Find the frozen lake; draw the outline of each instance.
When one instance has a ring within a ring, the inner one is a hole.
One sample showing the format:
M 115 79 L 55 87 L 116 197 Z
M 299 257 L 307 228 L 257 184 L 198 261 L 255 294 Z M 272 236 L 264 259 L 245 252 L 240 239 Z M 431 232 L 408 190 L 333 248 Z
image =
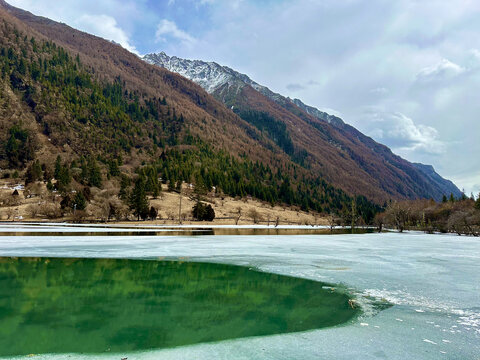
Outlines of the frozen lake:
M 267 272 L 304 278 L 343 285 L 348 288 L 362 306 L 364 314 L 353 322 L 341 326 L 304 332 L 239 339 L 146 352 L 97 355 L 37 355 L 36 359 L 118 359 L 126 357 L 133 359 L 381 359 L 480 359 L 480 240 L 475 238 L 441 235 L 428 235 L 417 233 L 398 234 L 394 233 L 351 235 L 231 235 L 175 236 L 123 235 L 109 236 L 101 235 L 79 236 L 72 230 L 71 236 L 0 236 L 0 257 L 48 257 L 166 259 L 221 263 L 247 266 Z M 387 300 L 395 306 L 378 312 L 374 304 Z M 11 233 L 16 227 L 0 226 L 0 233 Z M 26 232 L 45 231 L 28 227 Z M 54 226 L 55 232 L 64 230 Z

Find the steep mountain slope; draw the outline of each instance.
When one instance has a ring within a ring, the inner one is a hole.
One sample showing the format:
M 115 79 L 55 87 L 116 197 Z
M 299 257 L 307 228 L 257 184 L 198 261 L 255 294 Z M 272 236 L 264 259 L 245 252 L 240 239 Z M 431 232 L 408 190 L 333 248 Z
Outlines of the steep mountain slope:
M 152 97 L 163 96 L 167 98 L 170 107 L 178 110 L 192 127 L 192 131 L 200 132 L 214 144 L 222 144 L 237 150 L 244 149 L 246 145 L 254 148 L 258 145 L 248 137 L 244 136 L 244 131 L 239 131 L 238 127 L 245 127 L 245 123 L 241 121 L 198 87 L 191 82 L 168 71 L 148 66 L 135 55 L 125 50 L 120 46 L 97 37 L 78 31 L 67 26 L 45 18 L 37 17 L 27 12 L 12 7 L 5 3 L 0 2 L 0 7 L 7 9 L 5 16 L 21 31 L 37 38 L 53 41 L 75 55 L 79 55 L 80 60 L 99 80 L 112 82 L 119 78 L 124 82 L 124 87 L 134 90 L 140 94 Z M 206 122 L 209 132 L 204 132 L 192 118 L 202 118 Z M 230 139 L 229 132 L 237 132 L 239 137 L 234 144 Z M 213 126 L 214 119 L 223 121 L 222 126 Z M 261 150 L 254 153 L 261 154 Z M 228 128 L 224 131 L 223 125 Z
M 335 116 L 326 113 L 305 104 L 299 99 L 291 99 L 276 93 L 252 80 L 248 76 L 216 63 L 182 59 L 174 56 L 170 57 L 163 52 L 158 54 L 149 54 L 144 57 L 145 61 L 178 73 L 194 81 L 243 118 L 253 124 L 258 124 L 258 116 L 267 119 L 271 123 L 279 122 L 286 125 L 284 138 L 290 136 L 293 144 L 286 149 L 295 148 L 290 153 L 292 160 L 310 168 L 351 193 L 359 192 L 379 201 L 389 198 L 430 198 L 441 199 L 442 195 L 452 193 L 459 198 L 462 192 L 451 182 L 444 179 L 430 167 L 428 171 L 423 167 L 411 163 L 392 153 L 389 148 L 376 142 Z
M 353 199 L 339 185 L 332 186 L 318 171 L 312 171 L 302 157 L 302 149 L 293 147 L 291 139 L 280 121 L 274 130 L 266 119 L 242 119 L 199 86 L 183 77 L 162 68 L 148 64 L 118 45 L 13 7 L 0 0 L 0 128 L 0 169 L 27 171 L 21 175 L 38 179 L 41 172 L 45 181 L 56 180 L 58 189 L 65 192 L 65 200 L 71 187 L 102 186 L 101 178 L 113 181 L 112 185 L 130 186 L 135 173 L 146 181 L 146 186 L 153 195 L 159 176 L 173 188 L 182 181 L 195 183 L 197 189 L 216 189 L 229 195 L 243 197 L 249 195 L 271 203 L 283 203 L 324 212 L 348 213 Z M 370 219 L 378 208 L 361 195 L 371 195 L 361 189 L 356 192 L 356 207 L 365 220 Z M 285 136 L 278 137 L 278 130 Z M 102 176 L 96 164 L 100 164 Z
M 433 166 L 419 163 L 413 163 L 414 166 L 428 177 L 429 177 L 432 183 L 436 183 L 439 188 L 442 189 L 444 194 L 454 194 L 458 199 L 463 193 L 454 191 L 458 189 L 455 184 L 451 181 L 443 178 L 434 170 Z

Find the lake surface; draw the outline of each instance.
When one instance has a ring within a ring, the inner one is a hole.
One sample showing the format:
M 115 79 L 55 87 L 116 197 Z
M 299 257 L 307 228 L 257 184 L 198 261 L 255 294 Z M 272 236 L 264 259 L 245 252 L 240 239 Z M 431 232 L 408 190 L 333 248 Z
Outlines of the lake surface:
M 174 261 L 109 259 L 35 258 L 0 258 L 0 356 L 57 353 L 117 353 L 170 347 L 254 336 L 296 332 L 338 325 L 352 320 L 359 311 L 343 291 L 321 282 L 255 271 L 246 267 L 218 264 Z
M 0 236 L 0 256 L 43 257 L 112 258 L 160 260 L 239 265 L 248 272 L 256 270 L 270 274 L 284 275 L 332 284 L 355 298 L 361 309 L 361 314 L 338 326 L 287 333 L 274 331 L 264 336 L 243 337 L 229 336 L 230 340 L 200 343 L 187 346 L 140 351 L 124 350 L 115 353 L 38 355 L 38 359 L 118 359 L 125 357 L 132 359 L 400 359 L 480 359 L 480 239 L 445 235 L 428 235 L 417 233 L 399 234 L 395 233 L 350 235 L 345 234 L 328 236 L 315 234 L 273 235 L 137 236 L 133 235 L 105 236 L 78 236 L 73 233 L 69 236 Z M 378 306 L 388 303 L 394 306 Z
M 0 237 L 5 236 L 71 236 L 74 234 L 80 236 L 127 236 L 131 235 L 140 236 L 194 236 L 217 235 L 255 235 L 259 236 L 270 235 L 317 235 L 352 234 L 352 230 L 341 227 L 315 226 L 291 226 L 287 225 L 275 227 L 276 226 L 253 225 L 247 226 L 243 225 L 234 227 L 222 225 L 212 226 L 201 226 L 193 227 L 189 225 L 164 226 L 160 225 L 140 226 L 133 227 L 119 224 L 110 226 L 102 224 L 79 224 L 73 225 L 64 223 L 60 224 L 53 223 L 37 224 L 34 223 L 30 224 L 3 223 L 0 229 Z M 375 232 L 375 228 L 365 227 L 363 228 L 355 228 L 353 233 L 358 234 L 371 233 Z

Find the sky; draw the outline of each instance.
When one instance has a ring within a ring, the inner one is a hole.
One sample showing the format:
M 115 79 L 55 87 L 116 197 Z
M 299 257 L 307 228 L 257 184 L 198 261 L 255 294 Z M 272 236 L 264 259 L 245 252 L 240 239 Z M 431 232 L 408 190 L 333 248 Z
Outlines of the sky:
M 156 1 L 150 0 L 7 0 L 10 4 L 116 42 L 139 55 L 161 51 L 184 58 L 218 62 L 248 75 L 257 82 L 283 95 L 300 99 L 307 104 L 336 115 L 408 160 L 430 164 L 443 176 L 452 180 L 468 194 L 480 192 L 480 1 L 476 0 L 167 0 Z

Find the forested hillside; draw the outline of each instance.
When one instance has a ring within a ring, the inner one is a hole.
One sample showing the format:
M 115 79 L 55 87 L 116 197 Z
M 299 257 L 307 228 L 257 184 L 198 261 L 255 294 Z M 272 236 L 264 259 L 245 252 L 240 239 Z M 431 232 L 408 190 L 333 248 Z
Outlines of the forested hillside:
M 156 196 L 161 190 L 159 181 L 166 183 L 173 190 L 183 182 L 194 184 L 198 192 L 213 192 L 242 197 L 251 196 L 272 204 L 294 205 L 305 210 L 339 214 L 345 217 L 360 215 L 368 223 L 379 208 L 360 194 L 354 198 L 310 171 L 298 158 L 287 134 L 280 136 L 283 125 L 268 122 L 262 114 L 252 113 L 248 122 L 228 110 L 197 86 L 179 76 L 147 64 L 113 43 L 73 30 L 59 33 L 56 29 L 67 27 L 6 6 L 9 11 L 3 11 L 0 3 L 0 69 L 1 73 L 0 86 L 0 164 L 2 177 L 20 177 L 35 196 L 33 186 L 39 182 L 45 182 L 49 191 L 57 191 L 61 196 L 61 213 L 84 209 L 102 189 L 109 190 L 111 216 L 116 217 L 116 210 L 129 205 L 133 214 L 146 216 L 144 205 L 140 212 L 135 203 L 138 194 Z M 29 27 L 24 19 L 30 19 L 43 33 Z M 48 37 L 54 33 L 60 40 Z M 10 15 L 17 11 L 18 18 Z
M 298 99 L 291 99 L 275 92 L 231 68 L 212 62 L 183 59 L 160 52 L 155 54 L 148 54 L 143 57 L 145 61 L 178 73 L 197 83 L 225 105 L 226 109 L 231 109 L 243 119 L 256 127 L 272 140 L 296 163 L 309 168 L 312 173 L 320 174 L 326 180 L 340 187 L 350 193 L 361 193 L 378 202 L 393 199 L 433 198 L 438 201 L 446 194 L 453 193 L 457 198 L 462 195 L 461 191 L 451 182 L 438 175 L 431 166 L 411 163 L 395 154 L 387 147 L 376 142 L 339 118 L 306 105 Z

